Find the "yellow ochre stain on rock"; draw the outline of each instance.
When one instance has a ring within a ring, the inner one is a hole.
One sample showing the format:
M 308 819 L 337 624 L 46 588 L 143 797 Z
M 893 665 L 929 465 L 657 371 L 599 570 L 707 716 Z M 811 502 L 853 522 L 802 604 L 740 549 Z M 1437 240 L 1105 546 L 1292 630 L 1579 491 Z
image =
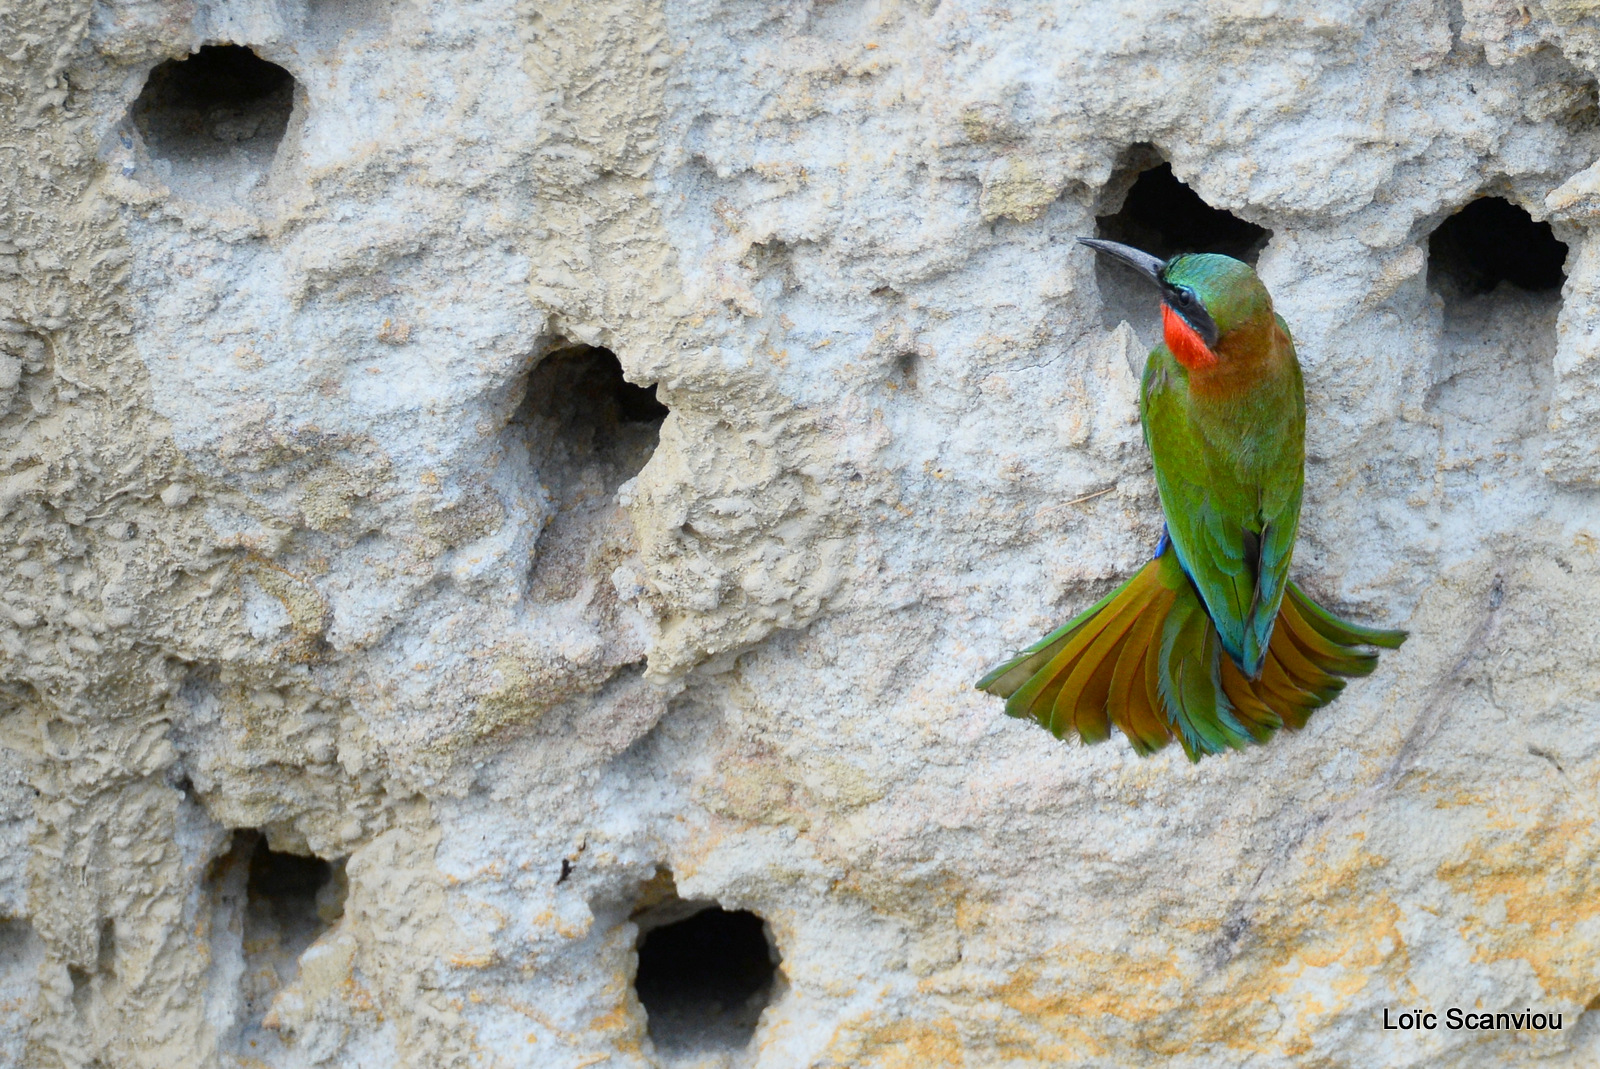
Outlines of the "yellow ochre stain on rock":
M 1514 959 L 1526 961 L 1547 995 L 1581 1005 L 1589 1003 L 1600 990 L 1595 980 L 1593 963 L 1600 955 L 1600 866 L 1600 841 L 1591 816 L 1576 811 L 1558 821 L 1547 820 L 1548 813 L 1519 813 L 1511 834 L 1487 836 L 1476 849 L 1442 863 L 1436 873 L 1439 879 L 1477 904 L 1459 930 L 1462 937 L 1475 945 L 1473 962 L 1493 962 Z
M 1160 928 L 1139 942 L 1154 949 L 1143 952 L 1124 946 L 1103 950 L 1062 943 L 1035 951 L 1035 959 L 1048 965 L 1027 965 L 991 992 L 973 992 L 965 998 L 975 1007 L 996 1000 L 1017 1013 L 1008 1023 L 1033 1039 L 1011 1038 L 1031 1048 L 1026 1056 L 1056 1060 L 1113 1053 L 1118 1047 L 1174 1055 L 1211 1047 L 1256 1054 L 1300 1057 L 1308 1053 L 1326 1018 L 1341 1012 L 1378 976 L 1388 974 L 1397 980 L 1408 972 L 1408 956 L 1398 925 L 1402 912 L 1386 892 L 1372 892 L 1370 877 L 1387 861 L 1363 849 L 1359 833 L 1305 844 L 1291 879 L 1261 897 L 1244 915 L 1248 923 L 1237 936 L 1228 937 L 1229 915 L 1221 910 L 1179 925 L 1194 933 L 1210 933 L 1215 942 L 1211 956 L 1186 958 L 1162 947 Z M 1134 1026 L 1108 1028 L 1108 1017 Z
M 958 1069 L 966 1065 L 965 1053 L 956 1022 L 948 1016 L 928 1022 L 902 1019 L 875 1025 L 870 1015 L 861 1015 L 842 1024 L 823 1053 L 814 1064 L 825 1066 L 871 1067 L 875 1069 Z

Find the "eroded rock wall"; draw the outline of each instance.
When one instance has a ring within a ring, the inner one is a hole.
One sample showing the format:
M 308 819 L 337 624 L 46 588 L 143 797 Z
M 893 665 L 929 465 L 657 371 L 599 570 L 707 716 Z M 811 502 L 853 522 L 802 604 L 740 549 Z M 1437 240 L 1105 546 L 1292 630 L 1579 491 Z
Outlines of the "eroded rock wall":
M 0 1 L 0 768 L 0 1063 L 33 1066 L 297 1066 L 1572 1065 L 1599 1061 L 1600 862 L 1600 510 L 1600 140 L 1595 13 L 1576 1 L 1060 4 L 386 0 Z M 1073 239 L 1119 208 L 1139 161 L 1163 160 L 1209 203 L 1272 231 L 1258 267 L 1297 337 L 1311 407 L 1307 499 L 1295 574 L 1320 600 L 1413 637 L 1297 735 L 1204 763 L 1059 744 L 969 687 L 992 662 L 1096 599 L 1149 554 L 1161 522 L 1134 398 L 1154 315 L 1107 323 L 1104 275 Z M 633 989 L 638 913 L 713 902 L 760 917 L 782 961 L 749 1044 L 658 1044 Z M 1561 289 L 1450 295 L 1429 277 L 1429 234 L 1481 193 L 1518 204 L 1569 246 Z M 1559 1011 L 1562 1031 L 1385 1033 L 1381 1011 L 1412 1006 Z M 185 89 L 187 55 L 233 45 L 280 69 Z

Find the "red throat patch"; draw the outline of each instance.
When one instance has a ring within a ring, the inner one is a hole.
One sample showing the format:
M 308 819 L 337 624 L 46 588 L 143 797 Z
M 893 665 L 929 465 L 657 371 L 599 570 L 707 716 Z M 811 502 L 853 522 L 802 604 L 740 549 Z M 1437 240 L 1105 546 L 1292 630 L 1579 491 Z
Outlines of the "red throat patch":
M 1216 366 L 1218 358 L 1186 320 L 1168 305 L 1163 302 L 1162 311 L 1165 342 L 1178 361 L 1191 371 L 1207 369 Z

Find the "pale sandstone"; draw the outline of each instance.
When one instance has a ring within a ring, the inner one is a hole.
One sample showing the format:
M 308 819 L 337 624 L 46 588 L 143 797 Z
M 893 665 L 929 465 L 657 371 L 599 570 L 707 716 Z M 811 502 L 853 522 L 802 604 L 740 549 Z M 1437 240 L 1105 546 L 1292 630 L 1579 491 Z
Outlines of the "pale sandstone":
M 666 866 L 682 896 L 758 911 L 778 940 L 783 975 L 749 1049 L 705 1062 L 741 1066 L 1583 1066 L 1599 1063 L 1600 816 L 1600 364 L 1595 10 L 1574 0 L 1024 4 L 393 0 L 0 1 L 0 725 L 0 1063 L 33 1066 L 679 1066 L 656 1058 L 631 983 L 639 889 Z M 1107 328 L 1091 255 L 1074 244 L 1127 188 L 1118 161 L 1148 142 L 1207 200 L 1274 231 L 1259 268 L 1299 341 L 1310 403 L 1308 493 L 1296 574 L 1320 600 L 1413 637 L 1297 736 L 1205 763 L 1061 745 L 969 688 L 985 667 L 1102 594 L 1150 552 L 1160 517 L 1135 418 L 1135 377 L 1154 319 Z M 127 117 L 154 65 L 219 41 L 246 44 L 297 79 L 276 153 L 249 122 L 230 120 L 238 152 L 198 168 L 153 153 Z M 1481 191 L 1505 196 L 1552 223 L 1571 249 L 1560 299 L 1506 291 L 1448 308 L 1426 283 L 1427 234 Z M 606 346 L 672 410 L 637 476 L 622 453 L 574 454 L 551 416 L 518 416 L 531 368 L 571 344 Z M 344 860 L 344 911 L 303 954 L 252 978 L 229 829 L 260 829 L 275 850 Z M 1383 1007 L 1560 1010 L 1566 1028 L 1542 1035 L 1382 1032 Z

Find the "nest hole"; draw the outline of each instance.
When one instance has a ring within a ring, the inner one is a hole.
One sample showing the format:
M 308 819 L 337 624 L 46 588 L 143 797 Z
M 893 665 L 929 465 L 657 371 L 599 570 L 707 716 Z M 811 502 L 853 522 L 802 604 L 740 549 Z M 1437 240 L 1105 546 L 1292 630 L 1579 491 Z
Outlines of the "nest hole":
M 1527 212 L 1502 197 L 1477 198 L 1443 222 L 1428 238 L 1427 288 L 1441 301 L 1438 341 L 1430 371 L 1432 382 L 1424 403 L 1452 428 L 1450 455 L 1441 470 L 1441 490 L 1453 504 L 1478 508 L 1486 485 L 1522 475 L 1527 449 L 1547 431 L 1568 247 L 1556 239 L 1549 222 L 1535 222 Z
M 522 406 L 515 421 L 524 425 L 542 424 L 574 452 L 587 457 L 599 455 L 632 468 L 627 477 L 637 472 L 654 447 L 668 409 L 657 400 L 655 386 L 641 386 L 627 381 L 617 356 L 609 349 L 584 345 L 570 345 L 551 350 L 530 373 Z M 637 467 L 627 464 L 630 455 L 637 459 Z
M 230 851 L 214 866 L 212 878 L 220 911 L 215 931 L 238 931 L 242 956 L 239 996 L 243 1028 L 248 1041 L 276 1035 L 262 1033 L 260 1025 L 278 991 L 294 979 L 301 955 L 342 916 L 347 888 L 343 862 L 271 849 L 266 835 L 256 829 L 235 830 Z
M 608 574 L 635 549 L 632 527 L 618 506 L 617 491 L 638 473 L 653 455 L 668 408 L 657 400 L 655 387 L 628 382 L 616 354 L 606 348 L 569 344 L 548 352 L 530 372 L 521 406 L 513 419 L 511 433 L 522 436 L 538 480 L 549 494 L 554 513 L 539 541 L 534 571 L 534 595 L 541 600 L 563 600 L 583 589 L 590 574 Z
M 179 179 L 230 159 L 235 169 L 260 173 L 269 166 L 288 127 L 294 107 L 294 76 L 241 45 L 207 45 L 187 59 L 170 59 L 154 69 L 133 105 L 132 120 L 155 162 L 166 163 Z
M 1448 299 L 1478 296 L 1493 292 L 1503 283 L 1529 294 L 1557 293 L 1564 284 L 1567 245 L 1555 237 L 1549 222 L 1535 222 L 1526 210 L 1500 197 L 1482 197 L 1472 202 L 1442 223 L 1429 237 L 1428 281 L 1430 288 Z
M 342 915 L 344 888 L 341 873 L 336 876 L 334 863 L 321 858 L 271 850 L 265 836 L 257 836 L 250 852 L 247 886 L 246 924 L 261 930 L 270 930 L 295 956 Z
M 1271 231 L 1209 204 L 1176 177 L 1169 162 L 1140 169 L 1118 208 L 1111 214 L 1097 217 L 1097 236 L 1131 245 L 1164 259 L 1180 253 L 1195 252 L 1223 253 L 1253 264 L 1271 237 Z
M 1171 166 L 1150 146 L 1135 146 L 1107 186 L 1106 206 L 1110 213 L 1097 216 L 1096 236 L 1136 247 L 1165 260 L 1180 253 L 1205 252 L 1226 254 L 1254 265 L 1273 232 L 1209 204 L 1175 176 Z M 1095 268 L 1106 328 L 1113 329 L 1123 320 L 1131 324 L 1147 347 L 1154 345 L 1158 332 L 1158 298 L 1149 284 L 1128 268 L 1107 257 L 1096 256 Z
M 685 901 L 670 890 L 658 902 L 634 915 L 640 930 L 635 991 L 648 1016 L 648 1034 L 658 1050 L 668 1056 L 742 1050 L 749 1045 L 763 1010 L 770 1004 L 779 979 L 780 956 L 764 919 L 749 910 L 727 910 L 714 903 Z

